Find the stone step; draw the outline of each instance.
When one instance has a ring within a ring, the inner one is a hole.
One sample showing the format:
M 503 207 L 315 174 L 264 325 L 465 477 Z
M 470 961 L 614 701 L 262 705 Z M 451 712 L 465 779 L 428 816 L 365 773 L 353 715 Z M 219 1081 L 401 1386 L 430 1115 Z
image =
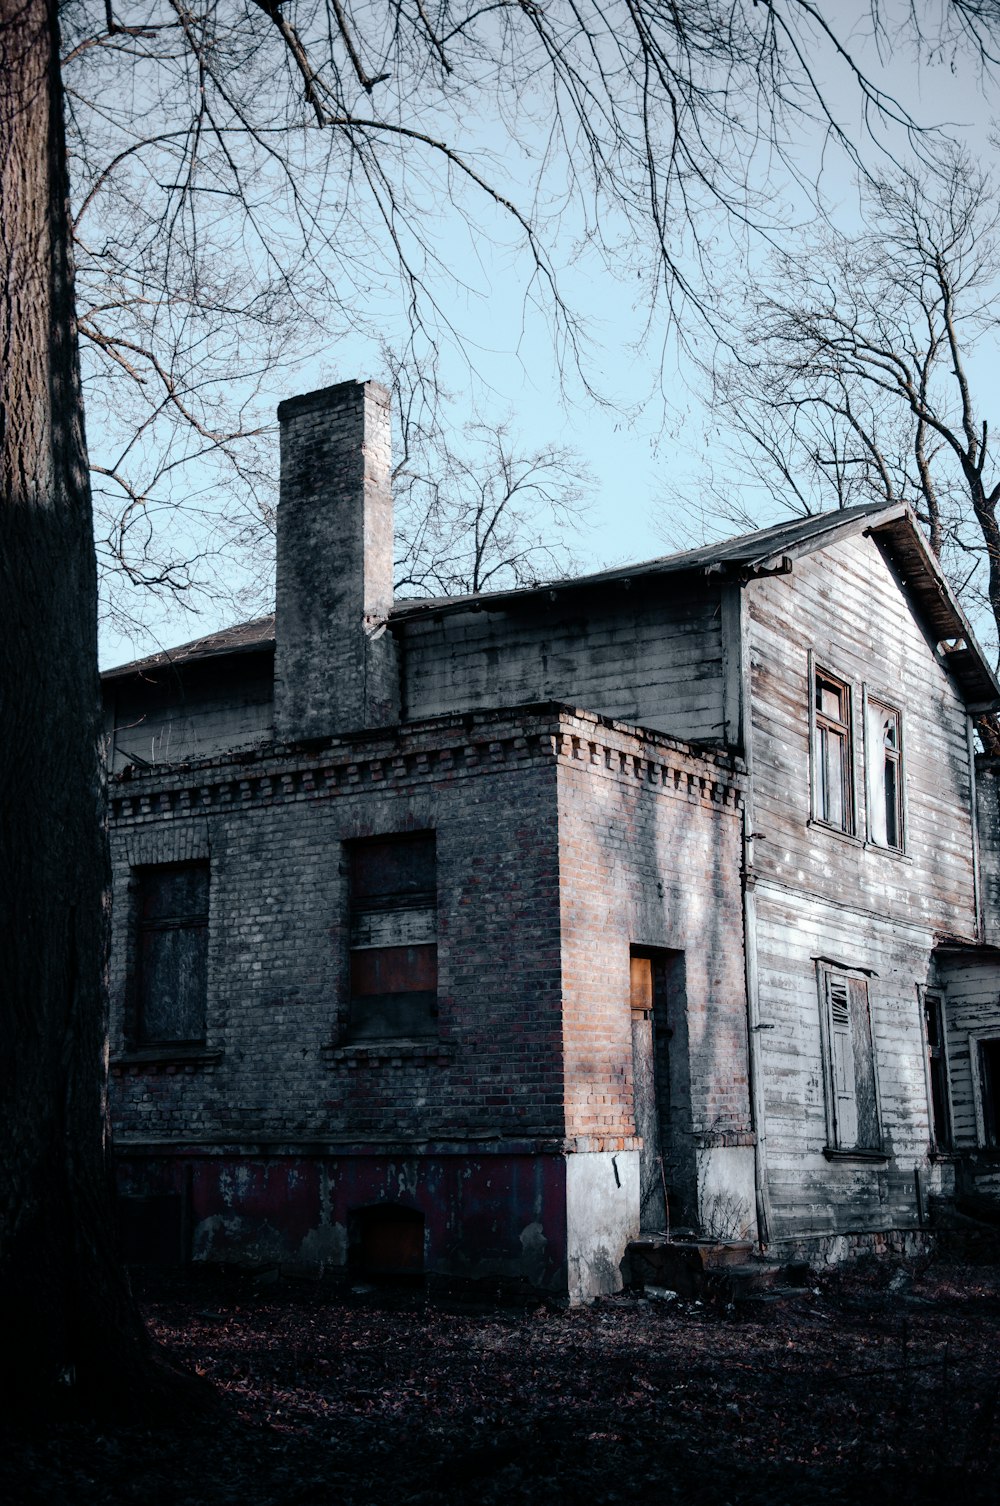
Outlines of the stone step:
M 705 1290 L 707 1295 L 727 1302 L 744 1300 L 750 1297 L 774 1291 L 786 1282 L 786 1268 L 783 1262 L 761 1258 L 756 1261 L 713 1268 L 705 1271 Z
M 746 1242 L 674 1241 L 660 1236 L 644 1236 L 630 1243 L 627 1254 L 627 1266 L 631 1287 L 636 1288 L 650 1286 L 671 1290 L 684 1300 L 711 1298 L 716 1300 L 735 1301 L 766 1291 L 788 1281 L 788 1268 L 783 1262 L 755 1255 L 753 1246 Z

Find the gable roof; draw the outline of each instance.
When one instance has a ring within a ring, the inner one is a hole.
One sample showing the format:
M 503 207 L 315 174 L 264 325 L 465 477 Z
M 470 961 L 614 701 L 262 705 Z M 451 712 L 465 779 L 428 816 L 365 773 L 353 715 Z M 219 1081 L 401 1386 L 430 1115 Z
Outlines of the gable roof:
M 1000 702 L 1000 684 L 975 636 L 973 629 L 913 516 L 908 509 L 897 509 L 894 514 L 870 525 L 868 530 L 897 576 L 905 593 L 909 595 L 918 617 L 924 624 L 939 656 L 953 676 L 970 711 L 996 710 Z
M 841 535 L 857 532 L 863 522 L 886 513 L 899 514 L 903 509 L 866 506 L 807 516 L 689 550 L 608 570 L 510 590 L 451 597 L 403 601 L 393 606 L 392 619 L 403 621 L 425 615 L 469 609 L 502 609 L 545 595 L 556 595 L 682 573 L 726 574 L 734 578 L 780 572 L 785 562 L 825 546 Z
M 246 623 L 235 625 L 168 650 L 164 650 L 104 671 L 100 679 L 107 681 L 130 675 L 141 675 L 223 656 L 273 649 L 275 641 L 275 617 L 272 613 Z
M 794 519 L 736 537 L 627 566 L 511 590 L 399 601 L 391 609 L 390 621 L 393 625 L 465 611 L 504 611 L 584 593 L 680 574 L 718 576 L 738 581 L 790 571 L 795 559 L 809 555 L 842 539 L 869 533 L 884 554 L 971 709 L 986 709 L 1000 704 L 1000 687 L 964 613 L 910 510 L 903 506 L 863 505 Z M 273 613 L 104 672 L 102 679 L 110 680 L 234 654 L 273 651 L 276 634 Z

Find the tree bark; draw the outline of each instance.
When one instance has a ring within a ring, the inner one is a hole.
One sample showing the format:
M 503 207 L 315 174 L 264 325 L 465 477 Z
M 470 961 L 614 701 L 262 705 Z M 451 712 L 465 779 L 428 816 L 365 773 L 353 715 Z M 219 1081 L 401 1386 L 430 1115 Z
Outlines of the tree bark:
M 76 337 L 55 0 L 0 0 L 0 669 L 0 1015 L 3 1025 L 0 1077 L 3 1129 L 0 1170 L 0 1378 L 15 1402 L 66 1395 L 89 1405 L 121 1398 L 148 1366 L 148 1345 L 116 1253 L 106 1097 L 106 860 L 96 647 L 96 576 Z

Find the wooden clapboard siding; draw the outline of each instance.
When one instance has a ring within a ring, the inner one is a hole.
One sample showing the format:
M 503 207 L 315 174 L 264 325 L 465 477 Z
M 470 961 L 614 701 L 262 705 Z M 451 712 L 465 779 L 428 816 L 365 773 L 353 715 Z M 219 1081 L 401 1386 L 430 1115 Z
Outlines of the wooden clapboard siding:
M 1000 758 L 982 755 L 977 759 L 976 786 L 984 931 L 984 940 L 993 945 L 1000 945 Z
M 918 1220 L 913 1171 L 926 1163 L 930 1132 L 918 982 L 927 982 L 933 938 L 924 928 L 864 915 L 764 880 L 756 888 L 761 1077 L 773 1235 L 777 1238 L 909 1226 Z M 866 970 L 884 1148 L 890 1158 L 885 1164 L 849 1159 L 827 1160 L 826 1088 L 816 959 L 821 957 Z
M 856 537 L 795 562 L 793 574 L 751 583 L 747 589 L 755 829 L 764 837 L 756 844 L 755 865 L 759 875 L 802 892 L 865 911 L 973 939 L 975 932 L 971 781 L 966 712 L 956 690 L 911 610 L 899 584 L 871 539 Z M 809 721 L 810 690 L 808 650 L 813 650 L 816 663 L 852 687 L 857 837 L 852 839 L 811 821 Z M 865 779 L 862 698 L 864 684 L 873 696 L 901 709 L 906 799 L 905 857 L 865 845 Z
M 1000 1036 L 1000 958 L 992 951 L 977 956 L 969 952 L 943 957 L 940 963 L 940 975 L 945 997 L 945 1042 L 948 1065 L 953 1137 L 956 1149 L 972 1149 L 979 1143 L 972 1075 L 979 1070 L 976 1034 L 985 1033 Z
M 555 699 L 614 718 L 694 740 L 724 741 L 723 659 L 720 620 L 720 586 L 709 583 L 692 590 L 670 581 L 659 590 L 590 594 L 582 604 L 513 610 L 453 612 L 407 622 L 403 628 L 404 715 L 414 719 L 455 711 L 483 709 Z
M 178 763 L 251 746 L 273 737 L 273 655 L 269 652 L 237 656 L 232 662 L 214 661 L 177 666 L 159 666 L 128 678 L 108 682 L 105 691 L 108 762 L 111 772 L 118 772 L 135 759 L 144 764 Z
M 974 897 L 968 751 L 965 710 L 880 555 L 870 542 L 858 539 L 796 562 L 793 573 L 748 587 L 754 819 L 755 853 L 761 1076 L 772 1229 L 777 1237 L 913 1225 L 918 1216 L 914 1171 L 925 1169 L 930 1131 L 918 984 L 929 982 L 934 929 L 974 935 Z M 903 712 L 907 802 L 906 860 L 809 823 L 809 648 L 818 664 L 852 686 L 859 838 L 865 833 L 862 685 Z M 855 1159 L 827 1160 L 827 1106 L 816 957 L 867 970 L 884 1146 L 890 1158 L 884 1165 Z

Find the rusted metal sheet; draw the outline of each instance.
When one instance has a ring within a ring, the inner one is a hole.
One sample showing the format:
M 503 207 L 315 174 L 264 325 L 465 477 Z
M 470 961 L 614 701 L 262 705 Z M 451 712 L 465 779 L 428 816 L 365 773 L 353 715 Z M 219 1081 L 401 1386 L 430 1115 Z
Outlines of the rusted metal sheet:
M 373 1273 L 416 1274 L 417 1228 L 421 1227 L 421 1256 L 424 1272 L 444 1277 L 507 1278 L 554 1291 L 564 1287 L 567 1273 L 565 1159 L 558 1154 L 442 1155 L 395 1157 L 377 1154 L 253 1157 L 176 1154 L 121 1158 L 118 1188 L 125 1197 L 182 1199 L 191 1234 L 191 1254 L 195 1260 L 265 1262 L 344 1271 L 367 1260 Z M 172 1259 L 172 1234 L 160 1253 L 163 1260 Z
M 353 950 L 351 957 L 351 987 L 353 996 L 385 995 L 426 991 L 435 992 L 437 987 L 437 945 L 410 945 Z

